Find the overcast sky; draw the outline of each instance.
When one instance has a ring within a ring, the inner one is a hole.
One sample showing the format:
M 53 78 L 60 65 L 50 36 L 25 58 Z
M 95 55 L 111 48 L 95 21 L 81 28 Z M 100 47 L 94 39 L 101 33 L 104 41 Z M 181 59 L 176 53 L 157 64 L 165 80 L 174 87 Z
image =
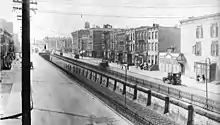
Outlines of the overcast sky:
M 153 23 L 157 23 L 163 26 L 173 26 L 179 23 L 179 20 L 184 19 L 191 16 L 199 16 L 207 14 L 216 13 L 220 12 L 220 0 L 38 0 L 38 5 L 33 7 L 37 7 L 38 9 L 36 16 L 31 12 L 32 17 L 31 20 L 31 38 L 41 39 L 46 36 L 59 36 L 70 35 L 71 32 L 78 29 L 82 29 L 85 21 L 89 21 L 91 25 L 95 24 L 101 26 L 107 23 L 113 25 L 114 28 L 136 27 L 144 25 L 152 25 Z M 16 21 L 16 12 L 12 12 L 12 0 L 0 0 L 0 18 L 3 18 L 9 21 L 14 21 L 14 32 L 18 32 L 21 25 L 21 21 Z M 173 16 L 178 18 L 128 18 L 110 17 L 106 17 L 83 15 L 81 19 L 81 15 L 69 15 L 72 14 L 91 14 L 108 15 L 132 17 L 136 17 L 169 16 Z M 68 14 L 61 14 L 59 13 L 70 13 Z M 13 6 L 19 6 L 18 4 Z

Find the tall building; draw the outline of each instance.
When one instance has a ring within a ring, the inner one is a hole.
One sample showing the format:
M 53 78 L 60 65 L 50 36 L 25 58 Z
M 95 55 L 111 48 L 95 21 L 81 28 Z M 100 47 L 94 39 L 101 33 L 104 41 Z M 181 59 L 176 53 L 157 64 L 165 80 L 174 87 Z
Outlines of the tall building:
M 78 36 L 79 32 L 77 31 L 75 31 L 71 33 L 72 39 L 72 52 L 76 54 L 78 53 L 78 52 L 79 46 L 78 48 L 79 44 L 79 34 Z
M 185 67 L 185 74 L 189 76 L 194 78 L 198 75 L 202 76 L 207 74 L 207 78 L 209 82 L 213 81 L 214 80 L 220 80 L 220 54 L 219 50 L 220 40 L 219 28 L 220 24 L 220 13 L 215 13 L 217 14 L 213 14 L 197 17 L 193 17 L 183 20 L 179 21 L 181 22 L 181 49 L 182 53 L 185 55 L 187 61 Z
M 126 50 L 126 33 L 124 29 L 123 29 L 119 31 L 117 31 L 117 36 L 116 40 L 117 38 L 116 45 L 118 47 L 115 48 L 116 58 L 115 58 L 117 62 L 121 62 L 126 63 L 125 57 L 124 59 L 126 52 L 125 54 Z

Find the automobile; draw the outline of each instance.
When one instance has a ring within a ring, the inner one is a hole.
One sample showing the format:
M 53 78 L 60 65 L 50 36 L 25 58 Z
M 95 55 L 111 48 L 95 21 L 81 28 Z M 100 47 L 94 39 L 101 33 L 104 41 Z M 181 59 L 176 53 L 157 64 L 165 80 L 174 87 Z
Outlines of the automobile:
M 74 58 L 79 59 L 79 54 L 75 54 L 77 55 L 74 55 Z
M 164 83 L 166 83 L 174 85 L 181 85 L 181 81 L 182 83 L 181 78 L 181 73 L 180 72 L 178 73 L 173 73 L 169 72 L 167 77 L 163 77 L 163 79 L 162 79 Z
M 107 60 L 102 60 L 102 62 L 100 62 L 99 66 L 103 67 L 104 68 L 110 67 L 109 66 L 109 61 Z

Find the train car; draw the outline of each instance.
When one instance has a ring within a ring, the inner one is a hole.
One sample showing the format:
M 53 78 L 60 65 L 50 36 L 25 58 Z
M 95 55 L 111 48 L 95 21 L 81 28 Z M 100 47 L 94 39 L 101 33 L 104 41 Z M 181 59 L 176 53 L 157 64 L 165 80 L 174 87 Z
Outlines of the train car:
M 15 59 L 15 47 L 12 35 L 5 30 L 0 28 L 0 55 L 1 56 L 0 59 L 1 57 L 0 62 L 0 69 L 3 70 L 10 70 L 12 65 L 11 65 L 13 60 Z

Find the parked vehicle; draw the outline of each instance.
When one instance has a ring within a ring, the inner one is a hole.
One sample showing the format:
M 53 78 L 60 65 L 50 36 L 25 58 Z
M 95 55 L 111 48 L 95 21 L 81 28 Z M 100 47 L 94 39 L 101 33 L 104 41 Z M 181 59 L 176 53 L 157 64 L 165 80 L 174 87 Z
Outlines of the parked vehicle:
M 168 84 L 177 85 L 181 85 L 181 81 L 182 83 L 181 78 L 181 73 L 168 73 L 168 76 L 167 77 L 163 77 L 163 79 L 162 79 L 164 83 L 167 82 Z
M 79 54 L 76 54 L 74 57 L 74 58 L 79 59 Z
M 109 63 L 108 60 L 102 60 L 102 62 L 98 65 L 100 66 L 104 68 L 105 68 L 109 67 Z

